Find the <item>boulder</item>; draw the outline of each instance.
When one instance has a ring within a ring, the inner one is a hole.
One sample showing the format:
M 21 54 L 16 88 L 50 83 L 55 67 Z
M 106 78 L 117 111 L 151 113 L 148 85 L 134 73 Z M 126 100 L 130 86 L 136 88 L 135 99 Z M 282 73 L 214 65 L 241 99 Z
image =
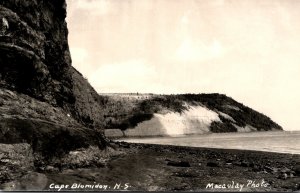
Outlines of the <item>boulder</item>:
M 294 170 L 295 174 L 295 175 L 300 176 L 300 165 L 296 165 L 298 166 L 295 166 L 293 170 Z
M 167 162 L 167 165 L 171 166 L 180 167 L 191 167 L 189 162 L 187 161 L 171 161 L 171 160 Z
M 46 166 L 44 170 L 47 172 L 58 172 L 59 170 L 59 169 L 53 166 Z
M 251 164 L 247 161 L 242 161 L 241 164 L 242 167 L 249 167 L 250 165 Z
M 220 163 L 216 161 L 209 161 L 208 163 L 207 161 L 207 166 L 212 167 L 220 167 Z
M 25 174 L 29 171 L 33 169 L 34 165 L 33 162 L 34 160 L 31 147 L 29 144 L 24 143 L 22 144 L 0 144 L 0 153 L 1 157 L 0 162 L 0 184 L 15 180 L 15 179 L 19 178 Z
M 40 191 L 45 189 L 47 185 L 48 180 L 45 174 L 43 174 L 35 172 L 30 172 L 19 179 L 5 183 L 1 185 L 1 189 L 5 191 L 21 191 L 19 190 L 26 191 L 34 191 L 38 190 Z

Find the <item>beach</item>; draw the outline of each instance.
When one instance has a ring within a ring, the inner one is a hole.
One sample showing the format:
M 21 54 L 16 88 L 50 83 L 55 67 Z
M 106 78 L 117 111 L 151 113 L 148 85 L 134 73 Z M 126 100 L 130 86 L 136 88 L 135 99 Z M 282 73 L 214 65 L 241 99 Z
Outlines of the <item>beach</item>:
M 91 190 L 98 191 L 102 190 L 113 191 L 127 190 L 150 191 L 258 191 L 299 191 L 300 187 L 299 183 L 300 179 L 300 155 L 294 154 L 276 153 L 244 150 L 222 149 L 161 145 L 139 144 L 134 144 L 123 142 L 115 142 L 111 145 L 117 149 L 118 153 L 110 157 L 102 167 L 68 168 L 63 169 L 59 172 L 45 172 L 47 180 L 46 190 L 58 190 L 63 185 L 60 190 Z

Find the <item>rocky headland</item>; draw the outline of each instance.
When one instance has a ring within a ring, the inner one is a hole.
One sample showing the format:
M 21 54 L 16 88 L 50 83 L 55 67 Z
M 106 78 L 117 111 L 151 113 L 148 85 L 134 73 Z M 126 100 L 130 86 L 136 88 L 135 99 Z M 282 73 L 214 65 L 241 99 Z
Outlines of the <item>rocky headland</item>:
M 254 110 L 246 106 L 223 94 L 214 93 L 212 94 L 190 94 L 168 95 L 144 94 L 137 94 L 132 93 L 128 94 L 106 94 L 107 102 L 103 107 L 105 135 L 110 138 L 131 137 L 175 136 L 182 135 L 233 132 L 273 131 L 278 130 L 282 130 L 282 127 L 265 115 Z
M 46 166 L 67 155 L 70 151 L 80 148 L 88 148 L 92 146 L 104 149 L 107 143 L 99 126 L 101 119 L 101 98 L 77 70 L 71 66 L 71 60 L 67 38 L 68 32 L 65 20 L 66 14 L 66 4 L 64 0 L 35 0 L 29 1 L 8 0 L 0 2 L 0 23 L 1 27 L 0 42 L 0 161 L 0 184 L 11 182 L 40 167 Z

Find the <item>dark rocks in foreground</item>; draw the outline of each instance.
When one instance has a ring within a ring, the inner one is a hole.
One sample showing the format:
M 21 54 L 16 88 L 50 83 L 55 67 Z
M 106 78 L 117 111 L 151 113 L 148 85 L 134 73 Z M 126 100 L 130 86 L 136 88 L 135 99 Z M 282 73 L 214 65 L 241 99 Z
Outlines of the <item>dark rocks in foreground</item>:
M 209 161 L 208 163 L 207 161 L 207 166 L 212 167 L 220 167 L 220 163 L 215 161 Z
M 300 176 L 300 162 L 298 165 L 294 167 L 295 174 L 298 176 Z
M 167 165 L 171 166 L 180 167 L 191 167 L 189 162 L 187 161 L 181 161 L 169 160 L 168 162 L 167 160 Z
M 35 184 L 40 181 L 42 185 L 46 178 L 48 183 L 44 185 L 43 190 L 49 190 L 50 183 L 68 183 L 73 180 L 79 183 L 91 183 L 98 181 L 109 184 L 113 184 L 117 181 L 125 181 L 131 184 L 131 191 L 138 190 L 143 191 L 154 190 L 158 191 L 175 190 L 190 191 L 205 191 L 208 183 L 227 183 L 234 181 L 240 183 L 247 183 L 247 180 L 254 180 L 258 182 L 264 181 L 269 184 L 267 188 L 266 187 L 243 189 L 249 191 L 284 191 L 299 190 L 298 182 L 300 178 L 298 174 L 298 166 L 300 162 L 300 155 L 274 153 L 250 151 L 217 149 L 184 147 L 140 144 L 130 144 L 118 142 L 114 143 L 115 150 L 111 149 L 108 151 L 99 151 L 97 147 L 83 148 L 72 151 L 61 159 L 54 161 L 49 165 L 38 166 L 37 169 L 31 160 L 24 169 L 25 173 L 20 175 L 12 181 L 6 180 L 1 188 L 7 190 L 13 185 L 20 188 L 29 188 L 29 186 L 21 186 L 30 179 L 32 186 L 36 186 L 37 189 L 42 188 Z M 16 154 L 15 158 L 11 157 L 8 159 L 12 162 L 20 157 Z M 102 165 L 96 162 L 102 159 Z M 240 164 L 232 164 L 237 161 Z M 243 162 L 248 163 L 244 165 Z

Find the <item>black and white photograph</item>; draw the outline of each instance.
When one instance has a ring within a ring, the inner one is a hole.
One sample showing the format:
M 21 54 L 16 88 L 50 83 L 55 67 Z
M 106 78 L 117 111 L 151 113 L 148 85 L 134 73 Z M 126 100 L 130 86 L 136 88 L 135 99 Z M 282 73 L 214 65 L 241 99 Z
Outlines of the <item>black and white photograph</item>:
M 27 192 L 34 191 L 112 192 L 129 191 L 156 192 L 300 192 L 300 1 L 296 0 L 0 0 L 0 191 L 8 192 L 17 191 Z

